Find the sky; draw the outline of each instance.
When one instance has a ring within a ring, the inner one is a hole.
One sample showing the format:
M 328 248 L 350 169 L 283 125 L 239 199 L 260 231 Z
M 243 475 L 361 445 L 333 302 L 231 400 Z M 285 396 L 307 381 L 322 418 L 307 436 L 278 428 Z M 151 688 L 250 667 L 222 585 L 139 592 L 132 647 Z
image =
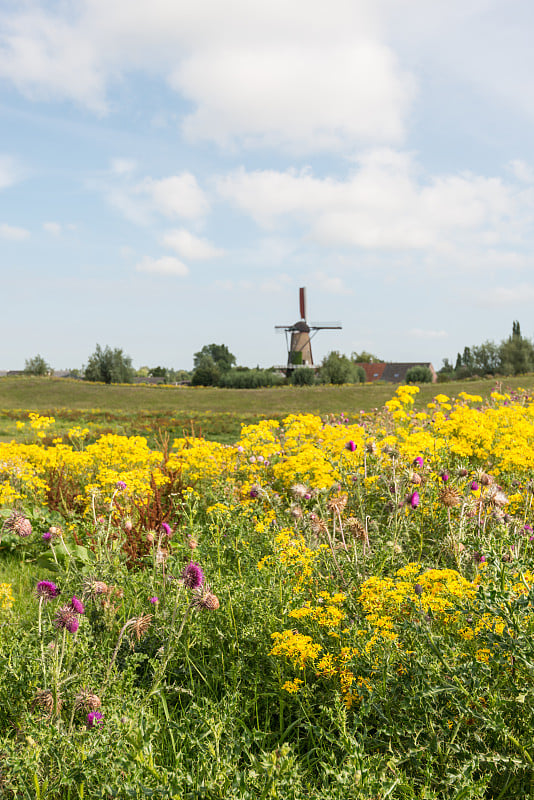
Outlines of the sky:
M 388 361 L 431 361 L 436 368 L 466 346 L 505 339 L 518 319 L 524 336 L 533 337 L 534 265 L 534 4 L 529 0 L 171 0 L 0 0 L 0 369 L 19 369 L 38 352 L 56 369 L 81 368 L 97 345 L 122 348 L 136 366 L 192 367 L 193 354 L 209 343 L 226 344 L 241 365 L 269 367 L 286 361 L 285 337 L 273 328 L 299 320 L 298 288 L 306 285 L 309 323 L 340 322 L 343 330 L 319 331 L 312 343 L 316 363 L 333 349 L 348 354 L 367 350 Z

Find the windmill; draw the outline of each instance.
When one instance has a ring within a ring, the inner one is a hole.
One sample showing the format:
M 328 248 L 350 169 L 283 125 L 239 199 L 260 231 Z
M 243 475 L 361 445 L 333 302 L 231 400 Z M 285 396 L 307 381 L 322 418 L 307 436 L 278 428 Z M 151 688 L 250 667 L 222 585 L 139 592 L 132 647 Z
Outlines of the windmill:
M 306 290 L 304 286 L 299 289 L 299 300 L 300 320 L 292 325 L 279 325 L 275 326 L 275 330 L 283 330 L 286 335 L 286 342 L 288 353 L 287 370 L 291 370 L 299 366 L 313 366 L 313 359 L 311 347 L 311 340 L 317 331 L 327 329 L 342 329 L 341 324 L 337 322 L 331 323 L 318 323 L 309 325 L 307 321 L 306 300 Z

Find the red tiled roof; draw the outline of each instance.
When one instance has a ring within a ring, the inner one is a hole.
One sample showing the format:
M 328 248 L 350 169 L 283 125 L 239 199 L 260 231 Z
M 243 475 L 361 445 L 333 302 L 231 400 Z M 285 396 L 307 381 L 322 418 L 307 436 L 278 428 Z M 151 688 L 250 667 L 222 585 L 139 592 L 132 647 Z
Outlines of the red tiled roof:
M 371 382 L 375 381 L 380 380 L 385 369 L 386 363 L 379 362 L 381 363 L 358 363 L 357 366 L 363 367 L 366 377 L 366 382 Z

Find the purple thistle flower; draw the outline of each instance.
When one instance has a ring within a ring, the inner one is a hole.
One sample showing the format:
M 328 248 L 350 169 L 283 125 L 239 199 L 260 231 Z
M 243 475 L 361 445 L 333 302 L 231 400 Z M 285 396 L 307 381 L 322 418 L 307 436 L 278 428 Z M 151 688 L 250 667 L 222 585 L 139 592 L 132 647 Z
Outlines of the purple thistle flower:
M 127 483 L 121 480 L 120 480 L 115 484 L 117 490 L 120 491 L 124 491 L 127 487 Z
M 409 500 L 410 504 L 412 508 L 416 508 L 419 505 L 420 501 L 420 497 L 419 492 L 415 491 L 410 495 Z
M 45 541 L 50 541 L 52 538 L 52 534 L 50 531 L 46 531 L 46 532 L 42 534 L 42 539 Z
M 443 472 L 442 474 L 441 472 L 441 480 L 444 482 L 448 482 L 449 478 L 449 474 L 447 472 Z
M 103 724 L 104 717 L 100 712 L 96 711 L 92 711 L 87 714 L 87 728 L 91 728 L 99 724 Z
M 523 530 L 524 528 L 525 533 L 530 533 L 533 531 L 532 527 L 529 523 L 525 523 Z
M 70 633 L 75 634 L 79 627 L 79 622 L 77 614 L 72 609 L 70 605 L 61 607 L 57 612 L 54 623 L 57 628 L 61 629 L 65 629 Z
M 162 533 L 168 537 L 172 536 L 172 530 L 168 523 L 164 522 L 161 525 Z
M 155 604 L 159 603 L 159 598 L 156 596 L 152 596 L 154 597 L 150 597 L 149 600 L 150 603 Z
M 73 612 L 77 614 L 85 614 L 85 609 L 84 604 L 75 596 L 73 596 L 71 602 L 70 606 Z
M 476 491 L 479 489 L 479 485 L 476 481 L 472 481 L 470 487 L 472 491 Z
M 204 574 L 198 563 L 190 562 L 181 573 L 180 577 L 186 587 L 194 590 L 200 587 L 204 580 Z
M 54 582 L 47 581 L 41 581 L 37 583 L 36 589 L 36 593 L 38 597 L 43 599 L 45 602 L 53 599 L 57 597 L 60 593 L 59 589 Z
M 416 466 L 420 468 L 423 468 L 424 464 L 424 460 L 422 456 L 418 456 L 414 459 L 413 464 L 413 466 Z
M 350 451 L 350 452 L 354 452 L 356 449 L 356 445 L 354 441 L 353 440 L 349 440 L 346 445 L 346 449 Z

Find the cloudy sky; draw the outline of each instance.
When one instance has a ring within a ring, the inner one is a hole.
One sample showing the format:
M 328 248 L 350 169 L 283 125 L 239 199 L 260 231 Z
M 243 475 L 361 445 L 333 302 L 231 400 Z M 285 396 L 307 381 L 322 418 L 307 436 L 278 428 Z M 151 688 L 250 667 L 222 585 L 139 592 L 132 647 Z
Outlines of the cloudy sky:
M 227 344 L 240 364 L 267 366 L 285 361 L 285 341 L 273 326 L 298 320 L 298 286 L 307 286 L 309 321 L 341 321 L 342 331 L 320 332 L 313 343 L 316 361 L 334 348 L 346 353 L 367 349 L 387 360 L 431 360 L 436 367 L 467 345 L 505 338 L 517 318 L 525 335 L 533 337 L 534 268 L 534 6 L 530 0 L 112 0 L 0 0 L 0 263 L 3 302 L 0 318 L 0 369 L 17 369 L 39 351 L 55 368 L 80 367 L 98 344 L 124 348 L 136 366 L 161 364 L 189 370 L 194 352 L 210 342 Z

